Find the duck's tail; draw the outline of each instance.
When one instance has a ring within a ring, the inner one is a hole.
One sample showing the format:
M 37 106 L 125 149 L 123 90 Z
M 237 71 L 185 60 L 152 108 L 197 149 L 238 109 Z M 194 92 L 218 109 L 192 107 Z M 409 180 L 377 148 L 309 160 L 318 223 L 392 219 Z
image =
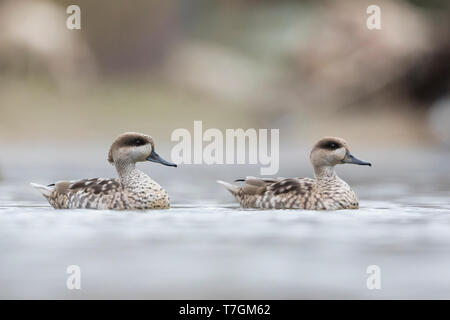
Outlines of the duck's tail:
M 238 192 L 240 188 L 238 186 L 234 185 L 231 184 L 220 180 L 217 180 L 216 182 L 223 185 L 224 187 L 234 195 Z
M 46 186 L 34 183 L 30 183 L 30 185 L 36 189 L 45 197 L 48 198 L 54 189 L 54 187 L 52 186 Z

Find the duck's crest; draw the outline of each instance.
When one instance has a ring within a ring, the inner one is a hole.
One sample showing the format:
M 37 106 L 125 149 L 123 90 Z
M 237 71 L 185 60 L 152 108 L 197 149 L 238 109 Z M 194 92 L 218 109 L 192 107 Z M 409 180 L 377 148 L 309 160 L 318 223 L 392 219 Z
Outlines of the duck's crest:
M 53 190 L 54 190 L 54 186 L 46 186 L 34 183 L 30 183 L 30 185 L 36 189 L 42 194 L 46 197 L 49 197 Z

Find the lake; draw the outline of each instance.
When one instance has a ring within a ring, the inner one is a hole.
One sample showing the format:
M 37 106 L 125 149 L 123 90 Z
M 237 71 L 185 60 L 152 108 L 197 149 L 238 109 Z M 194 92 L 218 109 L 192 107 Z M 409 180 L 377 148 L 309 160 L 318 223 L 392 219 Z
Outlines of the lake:
M 0 161 L 0 299 L 27 298 L 101 299 L 106 298 L 147 299 L 295 299 L 450 298 L 450 151 L 434 149 L 418 150 L 359 151 L 355 155 L 374 164 L 372 168 L 348 165 L 337 167 L 338 174 L 352 186 L 360 198 L 360 209 L 325 212 L 294 210 L 241 210 L 225 188 L 213 182 L 218 179 L 229 181 L 247 175 L 258 175 L 259 166 L 181 166 L 175 169 L 151 164 L 141 164 L 140 168 L 149 174 L 169 192 L 174 206 L 169 210 L 126 212 L 84 210 L 54 210 L 28 183 L 32 181 L 45 184 L 64 179 L 115 176 L 114 169 L 106 163 L 106 150 L 93 147 L 63 149 L 59 146 L 7 146 Z M 306 149 L 282 156 L 280 176 L 312 176 Z M 81 272 L 81 290 L 67 290 L 68 265 L 79 265 Z M 380 268 L 381 290 L 367 289 L 367 268 L 373 264 Z M 162 150 L 161 157 L 169 154 L 167 150 Z M 79 154 L 88 154 L 90 159 L 83 158 Z

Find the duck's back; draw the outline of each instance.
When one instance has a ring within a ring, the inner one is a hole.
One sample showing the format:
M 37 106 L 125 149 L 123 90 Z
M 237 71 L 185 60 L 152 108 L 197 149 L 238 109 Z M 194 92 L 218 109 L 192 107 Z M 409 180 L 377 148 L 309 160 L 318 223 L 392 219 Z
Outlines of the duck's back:
M 311 198 L 315 183 L 315 179 L 305 178 L 296 178 L 286 179 L 282 178 L 272 179 L 262 179 L 251 177 L 247 177 L 243 186 L 237 189 L 234 194 L 242 207 L 247 208 L 287 209 L 299 208 L 306 209 Z
M 31 185 L 41 192 L 51 205 L 57 209 L 104 209 L 125 210 L 148 209 L 165 209 L 170 208 L 170 203 L 168 194 L 161 186 L 145 174 L 139 170 L 135 170 L 123 179 L 105 179 L 99 178 L 85 179 L 77 181 L 61 181 L 47 186 L 31 183 Z
M 124 198 L 125 192 L 120 180 L 114 179 L 90 178 L 77 181 L 62 181 L 58 182 L 53 185 L 53 191 L 49 194 L 47 198 L 49 202 L 54 208 L 61 209 L 73 209 L 77 208 L 86 209 L 126 209 L 126 199 Z
M 356 196 L 353 191 L 344 181 L 340 180 L 331 181 L 324 184 L 315 179 L 307 178 L 294 178 L 262 179 L 251 177 L 247 177 L 246 179 L 240 180 L 245 182 L 243 186 L 230 189 L 230 185 L 226 186 L 234 195 L 243 208 L 278 209 L 296 209 L 319 210 L 329 210 L 358 208 L 358 202 Z

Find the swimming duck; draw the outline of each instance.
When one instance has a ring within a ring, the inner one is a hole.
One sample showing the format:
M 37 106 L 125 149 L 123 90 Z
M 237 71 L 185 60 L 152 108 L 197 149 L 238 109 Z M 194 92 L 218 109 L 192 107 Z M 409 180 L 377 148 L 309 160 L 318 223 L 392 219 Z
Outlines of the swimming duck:
M 314 169 L 315 179 L 307 178 L 263 178 L 249 177 L 235 181 L 243 181 L 244 185 L 240 187 L 219 180 L 217 182 L 223 185 L 232 193 L 243 208 L 291 209 L 326 210 L 351 209 L 359 209 L 358 197 L 348 184 L 337 176 L 335 170 L 336 165 L 346 163 L 371 166 L 370 163 L 357 159 L 350 153 L 348 145 L 344 139 L 335 137 L 324 137 L 315 144 L 310 155 L 310 160 Z
M 128 132 L 119 136 L 111 145 L 108 155 L 108 161 L 114 165 L 119 175 L 119 179 L 107 179 L 97 178 L 74 181 L 61 181 L 47 186 L 31 183 L 31 185 L 41 192 L 53 207 L 59 209 L 71 209 L 75 208 L 94 209 L 112 209 L 123 210 L 146 209 L 165 209 L 170 207 L 169 197 L 166 191 L 146 174 L 135 167 L 136 162 L 151 161 L 168 166 L 176 167 L 177 165 L 169 162 L 160 157 L 155 151 L 153 139 L 149 135 L 133 132 Z

